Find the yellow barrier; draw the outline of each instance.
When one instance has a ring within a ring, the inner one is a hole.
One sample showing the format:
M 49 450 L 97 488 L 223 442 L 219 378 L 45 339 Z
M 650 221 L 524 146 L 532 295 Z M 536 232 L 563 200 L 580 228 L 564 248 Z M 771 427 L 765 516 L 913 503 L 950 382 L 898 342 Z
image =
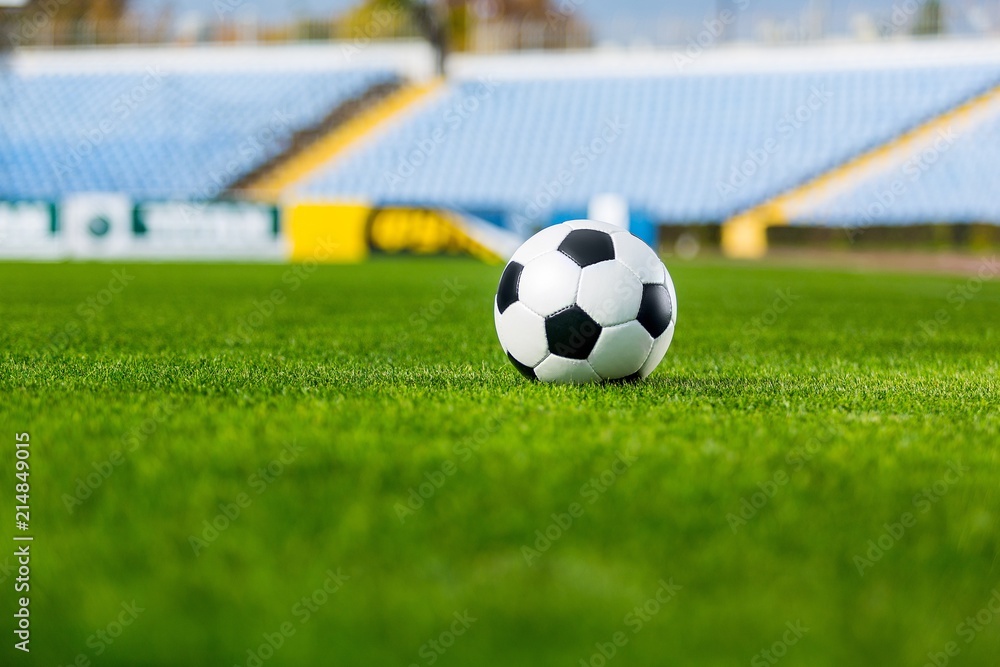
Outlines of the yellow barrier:
M 427 255 L 444 255 L 467 254 L 492 264 L 501 260 L 495 252 L 472 237 L 448 211 L 403 207 L 374 208 L 364 203 L 341 203 L 299 202 L 286 207 L 284 214 L 286 235 L 291 249 L 290 258 L 294 261 L 360 262 L 373 253 Z
M 422 255 L 433 254 L 468 254 L 488 262 L 497 262 L 496 253 L 472 238 L 447 212 L 438 210 L 401 207 L 388 207 L 373 210 L 368 222 L 367 233 L 368 246 L 371 251 L 391 254 L 406 253 Z
M 767 227 L 775 223 L 779 218 L 753 211 L 749 211 L 728 221 L 721 229 L 721 246 L 727 257 L 736 258 L 760 258 L 767 252 Z
M 363 260 L 369 255 L 365 232 L 371 209 L 368 205 L 357 203 L 332 204 L 303 202 L 285 208 L 285 232 L 291 248 L 291 261 L 358 262 Z

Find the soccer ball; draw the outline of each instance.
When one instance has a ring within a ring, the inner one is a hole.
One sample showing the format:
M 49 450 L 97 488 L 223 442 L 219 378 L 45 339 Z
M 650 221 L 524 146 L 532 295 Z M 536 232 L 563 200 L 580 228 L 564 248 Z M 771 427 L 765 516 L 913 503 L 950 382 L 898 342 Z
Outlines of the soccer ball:
M 546 228 L 528 239 L 514 254 L 501 276 L 494 304 L 495 325 L 500 342 L 512 364 L 527 378 L 544 382 L 583 383 L 646 378 L 662 360 L 672 340 L 676 319 L 676 293 L 668 271 L 652 249 L 625 229 L 606 223 L 588 220 L 574 220 Z

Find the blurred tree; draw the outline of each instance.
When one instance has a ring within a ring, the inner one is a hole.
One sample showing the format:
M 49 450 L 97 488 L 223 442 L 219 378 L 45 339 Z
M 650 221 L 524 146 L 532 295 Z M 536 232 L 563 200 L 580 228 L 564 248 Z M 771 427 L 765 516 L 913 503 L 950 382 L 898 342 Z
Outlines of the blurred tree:
M 942 34 L 944 30 L 943 14 L 941 4 L 939 0 L 926 0 L 921 7 L 916 21 L 913 27 L 912 33 L 916 35 L 933 35 Z
M 345 16 L 346 39 L 374 39 L 405 34 L 408 27 L 416 31 L 433 46 L 437 55 L 438 72 L 443 74 L 445 61 L 451 50 L 464 50 L 468 46 L 473 17 L 488 15 L 488 20 L 522 23 L 527 21 L 550 25 L 567 23 L 577 20 L 555 6 L 552 0 L 366 0 Z
M 43 17 L 45 24 L 56 23 L 71 23 L 82 20 L 101 21 L 114 21 L 124 17 L 128 8 L 129 0 L 60 0 L 56 2 L 52 0 L 29 0 L 24 6 L 19 8 L 0 8 L 0 51 L 9 49 L 13 46 L 30 43 L 39 32 L 39 26 L 36 17 Z M 27 17 L 31 17 L 31 24 L 25 24 Z
M 549 0 L 504 0 L 497 3 L 497 9 L 499 17 L 503 18 L 526 19 L 545 19 L 550 13 L 557 11 Z
M 449 32 L 450 22 L 447 17 L 452 4 L 460 4 L 447 2 L 435 3 L 429 1 L 411 0 L 401 0 L 401 4 L 407 9 L 424 38 L 431 44 L 435 51 L 437 58 L 437 71 L 439 75 L 443 76 L 445 72 L 445 63 L 450 46 L 449 39 Z
M 19 27 L 20 14 L 24 8 L 5 6 L 0 6 L 0 54 L 10 51 L 15 46 L 20 44 Z
M 46 15 L 57 20 L 112 20 L 121 18 L 127 12 L 129 0 L 62 0 L 55 2 L 48 0 L 30 0 L 21 11 L 28 13 L 34 13 L 40 11 Z
M 13 14 L 0 6 L 0 55 L 10 50 L 13 46 L 11 38 L 13 29 Z M 0 66 L 2 66 L 2 61 L 0 61 Z
M 445 60 L 452 41 L 457 35 L 452 34 L 453 29 L 462 27 L 455 25 L 453 16 L 463 14 L 465 2 L 461 0 L 445 0 L 437 2 L 422 0 L 367 0 L 345 15 L 346 34 L 341 37 L 360 40 L 387 38 L 406 34 L 408 28 L 414 29 L 433 46 L 437 55 L 437 66 L 439 74 L 443 74 Z

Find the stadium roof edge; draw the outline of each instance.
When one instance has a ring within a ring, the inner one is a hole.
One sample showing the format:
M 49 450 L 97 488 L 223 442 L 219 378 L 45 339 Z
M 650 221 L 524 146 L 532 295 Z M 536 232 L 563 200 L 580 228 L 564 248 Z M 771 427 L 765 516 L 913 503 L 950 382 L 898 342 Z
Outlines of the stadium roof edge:
M 638 76 L 668 76 L 869 69 L 876 63 L 880 69 L 988 64 L 1000 65 L 1000 42 L 967 38 L 945 39 L 907 39 L 867 43 L 830 41 L 801 45 L 724 44 L 701 47 L 696 44 L 686 49 L 597 49 L 582 51 L 531 51 L 502 54 L 452 54 L 449 63 L 449 76 L 458 80 L 488 77 L 499 79 L 551 79 Z M 365 46 L 349 42 L 267 45 L 128 46 L 61 49 L 20 49 L 7 58 L 7 66 L 24 75 L 132 71 L 155 67 L 168 72 L 231 71 L 331 70 L 381 67 L 392 68 L 419 82 L 434 77 L 435 59 L 431 48 L 420 40 L 405 40 L 389 43 L 371 43 Z
M 544 52 L 539 51 L 504 54 L 454 54 L 449 61 L 449 75 L 456 80 L 478 79 L 486 77 L 504 80 L 663 76 L 675 76 L 772 72 L 805 72 L 872 69 L 873 65 L 880 69 L 991 64 L 1000 66 L 1000 42 L 971 39 L 901 39 L 868 43 L 827 41 L 803 45 L 771 45 L 731 44 L 683 49 L 597 49 L 584 51 Z
M 66 49 L 21 49 L 8 56 L 6 67 L 22 75 L 107 73 L 142 71 L 152 67 L 165 72 L 203 72 L 250 71 L 257 72 L 386 68 L 402 73 L 412 79 L 423 81 L 435 75 L 435 56 L 430 46 L 418 39 L 387 43 L 373 43 L 366 45 L 344 42 L 279 45 L 226 45 L 94 47 Z

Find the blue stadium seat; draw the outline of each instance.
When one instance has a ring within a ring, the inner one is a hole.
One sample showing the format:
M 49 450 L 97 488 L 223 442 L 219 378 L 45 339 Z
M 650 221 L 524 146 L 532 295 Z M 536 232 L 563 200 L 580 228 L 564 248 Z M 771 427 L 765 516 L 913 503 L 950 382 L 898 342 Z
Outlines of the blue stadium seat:
M 555 211 L 584 210 L 594 192 L 620 192 L 647 218 L 666 223 L 714 222 L 765 200 L 894 137 L 997 83 L 997 72 L 991 67 L 954 66 L 902 69 L 702 75 L 607 79 L 517 80 L 489 84 L 467 81 L 452 84 L 445 95 L 349 159 L 333 163 L 301 188 L 311 196 L 360 197 L 387 203 L 429 204 L 470 211 L 507 210 L 509 219 L 536 227 L 546 225 Z
M 31 76 L 0 70 L 0 199 L 52 198 L 78 191 L 121 191 L 139 198 L 198 198 L 215 196 L 235 179 L 287 148 L 294 132 L 316 123 L 340 103 L 356 96 L 375 84 L 397 78 L 392 72 L 380 70 L 358 71 L 305 71 L 254 73 L 168 73 L 155 78 L 146 73 L 51 75 Z
M 1000 173 L 996 170 L 1000 160 L 1000 116 L 967 131 L 959 129 L 953 137 L 943 135 L 937 146 L 928 146 L 907 158 L 900 166 L 860 183 L 850 191 L 802 215 L 796 224 L 819 223 L 831 226 L 884 226 L 908 224 L 961 223 L 988 222 L 1000 225 Z

